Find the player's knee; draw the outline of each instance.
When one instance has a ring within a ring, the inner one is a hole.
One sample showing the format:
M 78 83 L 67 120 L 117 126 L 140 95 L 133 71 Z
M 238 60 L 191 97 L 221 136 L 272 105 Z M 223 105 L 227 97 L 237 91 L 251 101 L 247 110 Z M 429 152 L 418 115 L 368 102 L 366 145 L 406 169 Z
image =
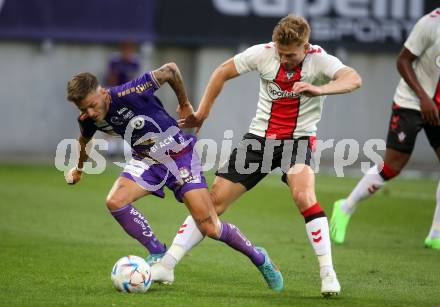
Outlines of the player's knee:
M 106 204 L 107 208 L 111 211 L 119 209 L 123 207 L 127 203 L 124 203 L 122 199 L 115 196 L 108 196 L 106 200 Z
M 395 150 L 387 150 L 384 161 L 383 166 L 385 167 L 393 173 L 395 174 L 393 177 L 397 176 L 402 170 L 405 166 L 409 160 L 410 156 L 410 154 L 402 153 Z
M 219 230 L 214 223 L 205 223 L 201 225 L 200 224 L 199 228 L 202 234 L 211 238 L 216 239 L 219 237 Z
M 404 166 L 405 162 L 401 161 L 395 161 L 397 162 L 392 161 L 388 161 L 390 162 L 385 164 L 388 168 L 391 172 L 392 170 L 393 176 L 391 177 L 396 177 L 400 173 Z
M 306 209 L 315 203 L 316 203 L 314 194 L 312 192 L 306 191 L 298 191 L 298 190 L 293 192 L 293 198 L 297 206 L 301 209 Z
M 225 211 L 227 206 L 225 202 L 224 202 L 216 191 L 214 185 L 211 191 L 210 192 L 211 199 L 217 214 L 220 215 Z

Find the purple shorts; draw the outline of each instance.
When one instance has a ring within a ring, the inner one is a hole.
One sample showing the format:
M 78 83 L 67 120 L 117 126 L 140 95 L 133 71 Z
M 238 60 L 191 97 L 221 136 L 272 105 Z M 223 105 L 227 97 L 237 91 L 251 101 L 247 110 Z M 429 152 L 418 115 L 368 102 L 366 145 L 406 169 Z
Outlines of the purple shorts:
M 207 184 L 202 171 L 200 159 L 192 147 L 191 150 L 169 159 L 167 164 L 152 163 L 146 159 L 142 160 L 132 159 L 125 167 L 120 176 L 127 178 L 139 184 L 144 189 L 159 197 L 164 198 L 165 194 L 163 189 L 165 185 L 174 192 L 175 197 L 179 202 L 183 202 L 183 197 L 186 192 L 195 189 L 208 188 Z

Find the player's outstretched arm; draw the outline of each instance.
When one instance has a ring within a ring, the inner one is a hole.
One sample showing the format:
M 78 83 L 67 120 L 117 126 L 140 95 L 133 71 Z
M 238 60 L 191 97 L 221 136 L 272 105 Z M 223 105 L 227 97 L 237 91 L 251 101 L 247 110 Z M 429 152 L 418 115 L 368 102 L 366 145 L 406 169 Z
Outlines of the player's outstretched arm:
M 327 95 L 340 94 L 351 92 L 361 87 L 362 85 L 362 80 L 359 74 L 353 68 L 349 67 L 345 67 L 338 70 L 333 77 L 333 81 L 329 83 L 322 86 L 323 95 Z
M 168 82 L 175 93 L 179 103 L 176 111 L 181 119 L 191 115 L 194 113 L 192 106 L 188 98 L 182 76 L 178 67 L 176 64 L 171 62 L 164 65 L 158 69 L 153 72 L 154 76 L 161 86 L 164 82 Z
M 164 65 L 158 69 L 153 71 L 154 76 L 161 86 L 163 83 L 168 82 L 175 93 L 179 103 L 179 106 L 183 107 L 187 104 L 190 104 L 186 91 L 183 80 L 182 76 L 178 67 L 175 63 L 171 62 Z
M 233 57 L 220 65 L 215 70 L 211 76 L 201 100 L 197 111 L 197 115 L 204 119 L 208 117 L 210 111 L 217 97 L 221 91 L 226 81 L 233 78 L 238 76 L 239 74 L 236 68 Z
M 70 169 L 65 178 L 66 182 L 69 184 L 75 184 L 80 181 L 82 175 L 82 171 L 84 162 L 88 159 L 88 156 L 86 150 L 86 146 L 90 139 L 83 137 L 85 136 L 81 136 L 78 138 L 79 148 L 79 160 L 77 166 L 71 169 Z
M 404 47 L 399 54 L 397 61 L 397 68 L 399 72 L 402 77 L 417 96 L 420 100 L 420 104 L 422 116 L 423 120 L 427 122 L 432 125 L 440 125 L 439 112 L 433 100 L 426 92 L 418 80 L 412 65 L 417 58 L 417 56 L 411 53 L 408 49 Z

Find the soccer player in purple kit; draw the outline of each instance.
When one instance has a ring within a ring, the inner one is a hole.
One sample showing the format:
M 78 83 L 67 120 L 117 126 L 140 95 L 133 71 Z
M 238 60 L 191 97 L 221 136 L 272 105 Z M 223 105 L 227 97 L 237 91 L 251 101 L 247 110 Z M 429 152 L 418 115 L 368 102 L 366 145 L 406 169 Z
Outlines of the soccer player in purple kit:
M 225 243 L 248 257 L 258 268 L 271 289 L 278 291 L 283 289 L 283 279 L 281 274 L 273 264 L 264 248 L 254 246 L 239 230 L 236 226 L 219 220 L 212 203 L 205 179 L 201 171 L 200 162 L 194 150 L 195 136 L 186 135 L 179 129 L 176 121 L 165 111 L 161 102 L 153 93 L 163 84 L 167 82 L 176 94 L 179 104 L 179 114 L 182 119 L 194 112 L 188 99 L 180 72 L 176 64 L 169 63 L 156 70 L 144 74 L 140 77 L 122 85 L 106 89 L 100 86 L 95 76 L 90 73 L 81 73 L 72 77 L 67 85 L 67 99 L 75 104 L 81 113 L 78 119 L 81 130 L 79 139 L 80 153 L 77 166 L 70 170 L 66 177 L 67 183 L 74 184 L 81 180 L 83 164 L 87 159 L 86 146 L 97 130 L 121 136 L 131 145 L 133 157 L 128 163 L 108 194 L 106 204 L 112 215 L 127 233 L 141 243 L 150 253 L 148 261 L 153 262 L 165 253 L 166 247 L 155 236 L 148 222 L 132 204 L 137 199 L 150 195 L 164 197 L 163 184 L 172 190 L 178 202 L 184 202 L 196 222 L 198 228 L 205 235 Z M 155 279 L 153 271 L 151 279 Z

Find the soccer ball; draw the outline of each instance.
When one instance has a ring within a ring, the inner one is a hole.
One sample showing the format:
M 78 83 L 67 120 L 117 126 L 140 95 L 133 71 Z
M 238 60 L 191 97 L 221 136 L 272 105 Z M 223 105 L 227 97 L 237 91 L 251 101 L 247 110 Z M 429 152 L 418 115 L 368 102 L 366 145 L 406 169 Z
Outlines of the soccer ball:
M 151 276 L 151 271 L 150 266 L 143 258 L 136 256 L 129 255 L 121 258 L 116 262 L 112 270 L 111 275 L 111 279 L 113 284 L 116 289 L 123 292 L 134 293 L 144 293 L 148 290 L 152 283 Z

